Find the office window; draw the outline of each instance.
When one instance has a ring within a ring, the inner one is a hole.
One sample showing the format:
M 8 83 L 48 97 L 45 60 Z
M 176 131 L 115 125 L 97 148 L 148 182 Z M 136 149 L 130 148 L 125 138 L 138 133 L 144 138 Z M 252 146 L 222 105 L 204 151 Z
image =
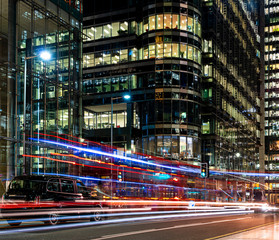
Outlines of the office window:
M 120 36 L 119 35 L 119 22 L 114 22 L 111 24 L 112 28 L 112 37 Z
M 103 53 L 103 64 L 106 65 L 111 64 L 111 52 L 109 51 L 107 51 Z
M 143 49 L 143 51 L 144 59 L 148 59 L 149 57 L 148 50 L 148 46 L 145 46 Z
M 102 91 L 105 92 L 110 92 L 111 90 L 111 79 L 109 78 L 104 78 L 102 81 Z
M 163 27 L 163 14 L 159 14 L 158 16 L 157 14 L 157 24 L 156 29 L 162 29 Z
M 156 26 L 155 20 L 155 16 L 150 16 L 149 19 L 149 29 L 151 30 L 155 30 Z
M 129 61 L 128 60 L 128 49 L 123 49 L 119 51 L 120 53 L 120 61 L 121 63 Z
M 120 59 L 120 54 L 119 50 L 114 50 L 112 53 L 111 57 L 112 56 L 111 62 L 112 60 L 112 64 L 116 64 L 119 63 Z
M 134 49 L 130 49 L 129 52 L 129 60 L 132 61 L 136 61 L 137 60 L 137 56 L 138 52 L 136 48 L 132 48 Z
M 172 46 L 171 45 L 173 44 L 167 43 L 162 44 L 164 45 L 164 57 L 171 57 L 172 56 L 172 52 L 171 52 L 172 50 Z
M 159 44 L 157 44 L 156 49 L 156 58 L 163 58 L 163 43 Z
M 127 34 L 128 32 L 128 22 L 126 21 L 122 22 L 120 22 L 120 31 L 122 31 L 122 33 Z
M 155 44 L 151 44 L 150 46 L 149 44 L 149 58 L 155 58 Z
M 104 38 L 112 37 L 111 36 L 111 32 L 112 26 L 109 24 L 108 24 L 104 26 L 103 29 L 103 34 Z
M 172 21 L 171 18 L 171 14 L 164 14 L 164 29 L 171 29 L 172 25 L 171 26 Z
M 187 17 L 188 16 L 182 15 L 180 17 L 180 29 L 182 30 L 186 30 L 184 31 L 189 30 L 187 28 L 188 24 Z
M 173 43 L 172 46 L 172 57 L 179 57 L 179 44 L 175 43 Z
M 193 47 L 188 45 L 188 59 L 193 60 Z
M 179 17 L 178 19 L 179 15 L 173 14 L 172 17 L 172 28 L 175 29 L 179 29 Z
M 187 58 L 187 45 L 185 43 L 181 43 L 180 46 L 180 57 L 183 58 Z
M 193 18 L 189 16 L 188 17 L 188 26 L 187 27 L 188 31 L 193 32 Z

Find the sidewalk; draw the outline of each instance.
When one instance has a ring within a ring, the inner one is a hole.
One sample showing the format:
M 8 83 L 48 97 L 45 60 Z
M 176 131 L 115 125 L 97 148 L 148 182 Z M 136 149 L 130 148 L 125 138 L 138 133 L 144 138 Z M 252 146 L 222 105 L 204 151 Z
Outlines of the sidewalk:
M 268 240 L 278 240 L 279 238 L 279 224 L 277 221 L 277 223 L 265 226 L 260 227 L 256 229 L 250 230 L 244 232 L 231 235 L 226 237 L 218 238 L 218 240 L 236 240 L 234 239 L 242 240 L 240 239 L 247 240 L 257 240 L 261 239 Z

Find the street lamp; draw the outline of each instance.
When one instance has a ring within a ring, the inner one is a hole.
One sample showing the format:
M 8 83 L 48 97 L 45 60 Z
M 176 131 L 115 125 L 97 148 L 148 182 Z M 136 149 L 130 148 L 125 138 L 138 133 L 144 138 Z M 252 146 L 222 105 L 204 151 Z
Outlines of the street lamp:
M 113 124 L 113 101 L 117 99 L 120 99 L 125 98 L 123 99 L 128 100 L 132 97 L 130 95 L 126 94 L 126 95 L 118 97 L 111 98 L 111 147 L 113 147 L 113 127 L 114 129 Z
M 120 99 L 125 98 L 123 99 L 128 100 L 132 97 L 130 95 L 126 94 L 126 95 L 118 97 L 111 97 L 111 149 L 113 146 L 113 128 L 114 130 L 113 121 L 113 101 L 117 99 Z M 110 185 L 111 191 L 111 200 L 112 198 L 112 157 L 111 160 L 111 187 Z
M 51 58 L 51 53 L 46 50 L 45 50 L 41 52 L 40 51 L 39 56 L 36 55 L 34 56 L 25 57 L 24 60 L 24 90 L 23 109 L 23 148 L 23 174 L 26 174 L 26 156 L 25 158 L 26 152 L 26 113 L 26 90 L 27 68 L 27 60 L 32 59 L 38 57 L 40 57 L 41 60 L 45 61 L 49 61 Z

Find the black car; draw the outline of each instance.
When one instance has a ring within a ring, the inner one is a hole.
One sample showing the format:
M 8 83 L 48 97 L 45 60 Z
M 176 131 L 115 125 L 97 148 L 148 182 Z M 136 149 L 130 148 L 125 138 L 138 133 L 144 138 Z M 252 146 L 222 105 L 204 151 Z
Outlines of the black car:
M 73 178 L 56 176 L 29 175 L 31 176 L 20 176 L 16 177 L 11 181 L 7 190 L 2 199 L 1 211 L 3 218 L 6 218 L 9 224 L 13 226 L 21 225 L 21 219 L 38 218 L 45 222 L 53 225 L 62 220 L 65 221 L 72 218 L 68 216 L 79 216 L 79 218 L 86 216 L 91 220 L 100 221 L 103 208 L 100 201 L 102 197 L 99 193 L 85 186 L 82 181 Z

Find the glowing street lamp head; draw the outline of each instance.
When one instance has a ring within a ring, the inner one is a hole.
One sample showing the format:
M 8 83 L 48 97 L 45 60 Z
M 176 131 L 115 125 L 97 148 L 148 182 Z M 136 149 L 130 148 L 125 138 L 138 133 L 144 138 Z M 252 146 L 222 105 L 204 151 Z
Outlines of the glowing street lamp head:
M 240 153 L 236 153 L 236 157 L 240 157 Z
M 129 95 L 124 95 L 123 98 L 127 100 L 128 100 L 132 97 Z
M 51 55 L 50 52 L 49 52 L 45 50 L 41 52 L 39 56 L 40 56 L 41 59 L 45 61 L 49 61 L 51 59 Z

